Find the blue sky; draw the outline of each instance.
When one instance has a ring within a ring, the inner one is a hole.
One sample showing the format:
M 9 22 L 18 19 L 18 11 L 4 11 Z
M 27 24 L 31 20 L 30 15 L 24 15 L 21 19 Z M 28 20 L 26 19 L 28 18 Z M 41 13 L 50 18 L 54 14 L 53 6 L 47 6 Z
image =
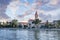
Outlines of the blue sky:
M 49 21 L 60 19 L 59 16 L 60 18 L 60 0 L 0 0 L 0 17 L 1 21 L 3 19 L 9 20 L 10 19 L 18 19 L 20 21 L 28 21 L 30 19 L 34 19 L 34 15 L 37 10 L 38 16 L 39 14 L 39 19 L 44 20 L 42 21 L 46 20 L 50 20 Z

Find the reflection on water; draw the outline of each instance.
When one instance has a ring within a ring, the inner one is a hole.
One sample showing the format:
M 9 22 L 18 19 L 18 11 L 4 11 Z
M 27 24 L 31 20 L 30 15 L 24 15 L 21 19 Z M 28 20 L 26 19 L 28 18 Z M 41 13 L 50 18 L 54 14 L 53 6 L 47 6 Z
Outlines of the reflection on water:
M 0 40 L 60 40 L 60 30 L 25 30 L 15 29 L 11 30 L 7 29 L 0 29 Z

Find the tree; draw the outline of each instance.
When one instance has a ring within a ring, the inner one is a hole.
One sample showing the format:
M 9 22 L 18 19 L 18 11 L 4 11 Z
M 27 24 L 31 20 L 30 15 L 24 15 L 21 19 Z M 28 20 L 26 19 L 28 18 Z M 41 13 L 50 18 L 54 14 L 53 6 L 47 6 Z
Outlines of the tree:
M 25 29 L 29 26 L 26 25 L 24 25 L 24 29 Z
M 41 22 L 41 20 L 37 19 L 35 20 L 31 23 L 37 24 Z
M 1 21 L 0 23 L 0 28 L 1 26 Z
M 6 24 L 6 28 L 12 28 L 12 23 L 7 21 Z
M 36 25 L 34 26 L 38 28 L 38 24 L 42 21 L 38 19 L 35 19 L 32 23 L 33 23 Z
M 45 25 L 46 29 L 47 27 L 48 29 L 49 25 L 48 19 Z
M 60 20 L 58 20 L 57 25 L 59 28 L 60 26 Z
M 11 21 L 13 27 L 15 28 L 16 26 L 17 28 L 18 22 L 15 18 L 13 21 L 12 19 L 12 23 Z
M 4 21 L 2 25 L 3 27 L 4 29 L 6 25 L 6 24 Z

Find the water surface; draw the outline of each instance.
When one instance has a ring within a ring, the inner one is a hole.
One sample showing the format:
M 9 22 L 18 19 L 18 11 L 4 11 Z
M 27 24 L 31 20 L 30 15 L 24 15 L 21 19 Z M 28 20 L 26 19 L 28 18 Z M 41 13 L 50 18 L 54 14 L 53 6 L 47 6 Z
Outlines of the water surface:
M 50 29 L 46 30 L 42 29 L 43 30 L 39 29 L 41 30 L 33 30 L 21 29 L 12 29 L 14 30 L 8 29 L 0 29 L 0 40 L 60 40 L 60 30 L 48 30 Z

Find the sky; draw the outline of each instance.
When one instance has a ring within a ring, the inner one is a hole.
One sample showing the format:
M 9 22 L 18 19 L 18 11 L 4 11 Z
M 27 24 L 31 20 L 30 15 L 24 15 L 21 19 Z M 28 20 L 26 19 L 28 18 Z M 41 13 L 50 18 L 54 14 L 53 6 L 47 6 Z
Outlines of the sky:
M 1 21 L 5 20 L 9 20 L 16 19 L 19 21 L 28 21 L 30 19 L 34 19 L 34 15 L 37 10 L 38 16 L 39 14 L 39 19 L 44 21 L 49 20 L 49 21 L 58 20 L 60 19 L 59 16 L 60 18 L 60 0 L 0 0 L 0 21 L 3 20 Z

